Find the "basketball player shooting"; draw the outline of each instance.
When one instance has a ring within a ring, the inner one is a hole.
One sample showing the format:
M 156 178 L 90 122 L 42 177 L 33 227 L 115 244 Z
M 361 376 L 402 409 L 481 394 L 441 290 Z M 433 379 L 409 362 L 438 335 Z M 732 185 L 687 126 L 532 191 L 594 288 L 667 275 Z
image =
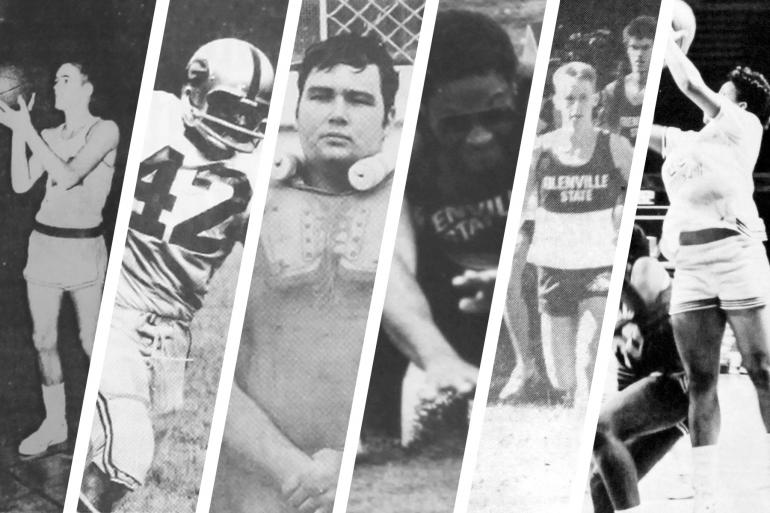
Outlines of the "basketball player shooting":
M 736 67 L 717 91 L 710 89 L 683 50 L 692 36 L 693 30 L 682 30 L 675 10 L 674 30 L 667 45 L 665 63 L 681 92 L 703 112 L 704 126 L 700 131 L 685 131 L 672 127 L 653 126 L 650 147 L 665 159 L 661 174 L 671 203 L 664 222 L 661 250 L 675 265 L 670 310 L 675 339 L 689 383 L 689 420 L 693 450 L 693 479 L 696 513 L 719 512 L 717 501 L 719 495 L 717 443 L 720 429 L 720 413 L 717 392 L 720 346 L 727 321 L 734 332 L 744 365 L 756 389 L 765 429 L 770 433 L 770 313 L 767 307 L 767 289 L 770 284 L 770 268 L 763 243 L 768 238 L 752 197 L 754 189 L 753 174 L 770 106 L 770 86 L 763 75 L 746 67 Z

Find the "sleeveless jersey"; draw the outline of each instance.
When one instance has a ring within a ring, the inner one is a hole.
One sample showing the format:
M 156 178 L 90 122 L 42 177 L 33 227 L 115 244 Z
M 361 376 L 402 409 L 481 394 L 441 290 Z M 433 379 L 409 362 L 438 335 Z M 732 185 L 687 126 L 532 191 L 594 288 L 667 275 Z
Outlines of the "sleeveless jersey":
M 625 346 L 616 346 L 615 353 L 618 364 L 617 374 L 620 389 L 654 372 L 668 373 L 682 371 L 682 365 L 675 343 L 668 310 L 670 302 L 671 285 L 661 292 L 651 304 L 645 304 L 637 291 L 626 278 L 624 282 L 621 297 L 621 308 L 616 326 L 616 334 L 620 333 L 624 325 L 631 323 L 636 324 L 642 337 L 641 346 L 634 351 L 628 351 Z
M 661 248 L 667 259 L 675 260 L 680 232 L 719 227 L 732 228 L 760 240 L 766 240 L 764 223 L 759 217 L 753 198 L 754 184 L 752 173 L 758 157 L 763 130 L 757 117 L 726 99 L 722 101 L 720 112 L 699 131 L 684 131 L 668 127 L 664 133 L 662 178 L 671 204 L 664 221 Z
M 539 266 L 571 270 L 612 266 L 615 249 L 615 229 L 612 217 L 612 211 L 624 186 L 624 180 L 615 165 L 610 146 L 610 133 L 602 131 L 597 136 L 595 148 L 588 162 L 579 166 L 569 166 L 562 164 L 549 148 L 544 147 L 533 169 L 537 186 L 538 205 L 535 214 L 535 232 L 528 256 L 528 261 Z
M 236 241 L 243 240 L 252 190 L 248 175 L 257 172 L 257 154 L 238 154 L 229 160 L 213 161 L 207 160 L 184 135 L 185 127 L 182 121 L 180 99 L 168 93 L 154 92 L 148 132 L 144 147 L 145 158 L 140 165 L 116 301 L 120 306 L 155 313 L 161 316 L 189 320 L 201 306 L 211 278 L 231 251 Z
M 634 105 L 628 100 L 626 93 L 625 76 L 619 78 L 604 90 L 604 108 L 601 116 L 602 125 L 607 127 L 609 130 L 625 137 L 633 144 L 637 135 L 642 104 Z
M 45 194 L 36 217 L 37 221 L 46 225 L 64 228 L 93 228 L 102 224 L 102 211 L 111 187 L 117 150 L 112 148 L 104 157 L 80 182 L 69 188 L 62 187 L 55 182 L 49 174 L 47 178 Z M 86 144 L 91 133 L 95 126 L 103 120 L 96 117 L 93 123 L 84 127 L 69 138 L 63 138 L 64 125 L 42 131 L 41 136 L 55 154 L 65 162 L 71 161 Z

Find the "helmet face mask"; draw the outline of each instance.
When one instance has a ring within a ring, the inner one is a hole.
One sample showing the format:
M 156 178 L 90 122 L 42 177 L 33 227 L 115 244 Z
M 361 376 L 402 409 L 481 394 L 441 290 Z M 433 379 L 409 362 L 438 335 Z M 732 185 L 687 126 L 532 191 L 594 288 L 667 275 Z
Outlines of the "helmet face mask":
M 187 82 L 182 91 L 182 100 L 185 108 L 183 118 L 186 125 L 196 130 L 207 143 L 220 150 L 246 152 L 253 152 L 263 137 L 273 79 L 273 69 L 265 55 L 253 45 L 236 39 L 219 39 L 206 44 L 194 54 L 187 66 Z

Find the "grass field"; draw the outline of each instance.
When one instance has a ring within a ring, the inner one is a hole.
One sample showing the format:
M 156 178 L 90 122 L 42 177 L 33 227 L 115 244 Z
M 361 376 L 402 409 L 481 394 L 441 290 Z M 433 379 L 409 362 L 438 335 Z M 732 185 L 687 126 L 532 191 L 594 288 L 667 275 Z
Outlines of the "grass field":
M 237 246 L 213 279 L 202 310 L 198 312 L 192 325 L 192 360 L 187 369 L 184 410 L 154 418 L 156 449 L 155 459 L 145 486 L 130 496 L 116 512 L 121 513 L 191 512 L 195 510 L 211 422 L 232 305 L 234 289 L 241 258 L 241 247 Z
M 391 513 L 448 513 L 453 509 L 465 442 L 464 438 L 452 437 L 417 455 L 404 452 L 393 439 L 371 443 L 367 438 L 367 444 L 374 453 L 365 461 L 357 462 L 354 473 L 348 505 L 348 513 L 367 513 L 373 511 Z M 517 52 L 521 52 L 527 25 L 541 23 L 545 5 L 545 0 L 502 1 L 470 0 L 442 0 L 439 9 L 460 8 L 478 11 L 488 15 L 500 23 L 509 34 Z M 529 67 L 533 63 L 522 63 Z

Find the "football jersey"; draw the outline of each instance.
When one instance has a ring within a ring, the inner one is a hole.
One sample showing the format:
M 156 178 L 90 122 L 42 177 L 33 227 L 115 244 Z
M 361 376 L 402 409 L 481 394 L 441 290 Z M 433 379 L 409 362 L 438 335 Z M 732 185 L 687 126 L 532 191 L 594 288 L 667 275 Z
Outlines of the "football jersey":
M 102 224 L 102 211 L 111 187 L 117 149 L 112 148 L 85 177 L 72 187 L 62 187 L 55 182 L 49 174 L 47 178 L 45 194 L 35 219 L 44 225 L 66 228 L 93 228 Z M 42 137 L 55 154 L 65 162 L 71 161 L 85 146 L 91 132 L 101 119 L 96 117 L 93 122 L 70 137 L 63 137 L 64 125 L 42 131 Z
M 764 223 L 759 217 L 753 198 L 754 185 L 752 173 L 758 157 L 763 131 L 759 118 L 725 99 L 718 114 L 699 131 L 685 131 L 670 127 L 665 130 L 662 153 L 665 160 L 662 169 L 662 178 L 671 204 L 664 221 L 661 248 L 666 257 L 671 260 L 675 259 L 680 232 L 719 227 L 731 228 L 761 240 L 766 240 Z
M 231 251 L 236 241 L 243 240 L 252 190 L 249 178 L 256 172 L 257 153 L 236 155 L 229 160 L 211 161 L 204 157 L 185 135 L 181 101 L 170 93 L 154 92 L 144 147 L 144 159 L 140 164 L 116 304 L 133 309 L 152 312 L 165 317 L 189 320 L 201 306 L 211 278 Z
M 537 185 L 537 207 L 535 211 L 535 228 L 533 240 L 528 256 L 528 261 L 537 265 L 559 269 L 585 269 L 612 266 L 615 249 L 615 227 L 611 213 L 626 182 L 615 164 L 610 145 L 610 134 L 603 131 L 598 133 L 593 154 L 587 163 L 577 166 L 564 165 L 541 138 L 541 152 L 533 168 Z

